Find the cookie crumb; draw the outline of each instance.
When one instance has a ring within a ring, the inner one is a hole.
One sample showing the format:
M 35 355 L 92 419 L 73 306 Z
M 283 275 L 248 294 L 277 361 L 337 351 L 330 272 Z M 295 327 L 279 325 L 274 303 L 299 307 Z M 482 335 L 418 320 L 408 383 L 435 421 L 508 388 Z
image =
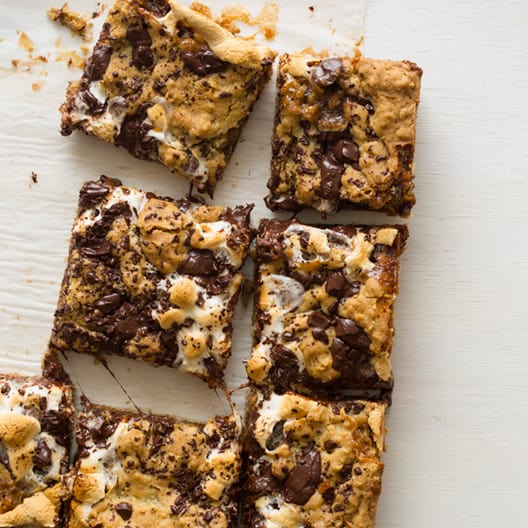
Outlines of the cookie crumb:
M 16 31 L 19 36 L 18 45 L 22 48 L 29 52 L 33 52 L 34 50 L 34 44 L 30 37 L 24 32 L 22 31 Z
M 91 25 L 87 20 L 88 17 L 82 15 L 70 9 L 67 3 L 64 3 L 61 8 L 56 8 L 54 7 L 48 10 L 47 15 L 50 20 L 59 22 L 60 24 L 69 28 L 73 34 L 80 35 L 83 39 L 92 38 L 87 32 Z
M 311 13 L 314 13 L 315 9 L 315 7 L 313 6 L 309 6 L 308 8 Z
M 31 179 L 34 184 L 38 183 L 38 174 L 36 172 L 32 171 L 31 174 Z
M 40 89 L 44 86 L 44 82 L 43 81 L 39 81 L 39 82 L 32 83 L 32 90 L 36 92 L 42 90 Z M 33 174 L 35 173 L 32 173 L 32 177 L 33 179 Z M 36 174 L 35 177 L 36 179 Z

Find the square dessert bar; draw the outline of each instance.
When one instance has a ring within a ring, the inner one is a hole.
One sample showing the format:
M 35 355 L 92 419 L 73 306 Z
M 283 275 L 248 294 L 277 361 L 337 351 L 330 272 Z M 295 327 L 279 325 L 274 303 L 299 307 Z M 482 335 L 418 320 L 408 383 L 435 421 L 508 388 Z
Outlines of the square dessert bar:
M 245 488 L 248 494 L 244 510 L 244 526 L 263 528 L 312 526 L 316 527 L 353 527 L 374 528 L 377 501 L 381 491 L 383 464 L 380 458 L 384 448 L 384 420 L 386 404 L 361 400 L 326 402 L 312 399 L 289 392 L 281 394 L 253 391 L 250 397 L 245 448 L 248 472 Z
M 77 432 L 78 451 L 74 475 L 73 493 L 67 528 L 96 527 L 100 528 L 189 527 L 209 527 L 226 528 L 234 526 L 237 516 L 238 479 L 241 464 L 240 421 L 236 415 L 216 417 L 203 424 L 184 421 L 166 416 L 140 414 L 98 406 L 85 402 L 85 412 L 80 415 Z
M 236 145 L 242 128 L 271 73 L 275 52 L 235 36 L 206 16 L 170 0 L 118 0 L 111 9 L 91 56 L 87 61 L 82 78 L 68 86 L 66 101 L 61 107 L 63 136 L 77 129 L 116 145 L 124 146 L 131 154 L 141 159 L 156 161 L 191 180 L 201 192 L 206 191 L 211 195 Z
M 64 475 L 69 469 L 69 459 L 70 441 L 73 413 L 71 387 L 36 376 L 28 377 L 13 374 L 0 374 L 0 527 L 37 527 L 58 528 L 62 527 L 62 505 L 68 494 Z
M 249 221 L 252 205 L 232 208 L 208 205 L 189 199 L 173 200 L 124 186 L 117 180 L 103 177 L 98 182 L 87 182 L 80 191 L 78 215 L 73 226 L 67 267 L 62 284 L 51 343 L 57 350 L 83 352 L 98 355 L 102 353 L 122 355 L 196 374 L 214 386 L 222 383 L 224 369 L 231 351 L 232 319 L 243 278 L 240 269 L 246 257 L 252 236 Z
M 246 368 L 250 379 L 257 384 L 270 385 L 280 392 L 289 389 L 308 394 L 318 393 L 338 397 L 345 393 L 376 398 L 390 394 L 392 379 L 390 357 L 393 333 L 393 304 L 398 290 L 399 256 L 403 250 L 408 233 L 406 226 L 314 226 L 304 225 L 295 220 L 262 220 L 256 242 L 257 280 L 254 320 L 254 347 Z
M 393 215 L 408 216 L 415 202 L 413 177 L 416 117 L 422 70 L 413 63 L 405 61 L 400 62 L 350 57 L 321 59 L 299 54 L 285 55 L 280 58 L 278 79 L 275 127 L 272 145 L 271 175 L 268 185 L 270 192 L 266 200 L 269 208 L 296 211 L 309 206 L 325 214 L 333 213 L 343 208 L 356 208 L 380 211 Z

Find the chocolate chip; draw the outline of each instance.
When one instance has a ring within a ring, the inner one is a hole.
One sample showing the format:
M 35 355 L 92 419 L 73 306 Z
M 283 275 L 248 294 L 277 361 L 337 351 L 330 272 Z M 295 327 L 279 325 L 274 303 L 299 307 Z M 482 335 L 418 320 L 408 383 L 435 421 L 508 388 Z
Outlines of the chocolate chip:
M 370 347 L 370 340 L 362 328 L 360 327 L 352 319 L 339 318 L 335 327 L 336 336 L 339 338 L 351 347 L 368 351 Z
M 330 295 L 336 297 L 340 297 L 343 293 L 349 286 L 348 282 L 343 272 L 339 271 L 332 271 L 328 273 L 327 280 L 325 286 L 325 291 Z
M 316 490 L 321 480 L 321 457 L 319 451 L 312 446 L 308 446 L 303 449 L 302 455 L 297 459 L 297 464 L 290 473 L 282 489 L 285 501 L 299 505 L 304 505 L 310 498 Z
M 94 182 L 86 182 L 81 188 L 79 195 L 79 206 L 84 209 L 90 208 L 95 206 L 99 204 L 102 200 L 109 192 L 109 188 L 98 183 Z
M 248 491 L 253 495 L 257 497 L 264 495 L 268 495 L 279 490 L 280 488 L 280 484 L 272 472 L 270 463 L 267 463 L 260 466 L 257 474 L 251 476 L 248 481 Z
M 42 413 L 40 421 L 42 430 L 53 436 L 59 445 L 66 446 L 69 433 L 70 423 L 67 415 L 60 411 L 50 410 Z
M 124 302 L 115 314 L 116 322 L 113 328 L 115 337 L 120 340 L 129 340 L 135 336 L 140 325 L 140 323 L 136 307 L 131 304 Z
M 153 127 L 147 120 L 147 111 L 148 105 L 141 105 L 135 114 L 125 116 L 120 129 L 119 133 L 115 138 L 115 143 L 124 147 L 133 155 L 141 159 L 149 159 L 152 152 L 157 152 L 156 138 L 146 138 L 148 132 Z
M 322 87 L 326 87 L 330 86 L 336 82 L 342 69 L 342 60 L 337 58 L 330 58 L 322 61 L 312 70 L 311 79 L 314 83 Z
M 317 312 L 312 312 L 309 317 L 307 321 L 310 327 L 315 328 L 321 329 L 325 329 L 329 327 L 331 323 L 328 317 L 326 317 L 323 313 Z
M 105 314 L 113 313 L 122 303 L 122 299 L 120 295 L 116 293 L 113 293 L 100 298 L 94 304 L 95 307 Z
M 187 508 L 187 504 L 185 500 L 181 497 L 180 496 L 170 508 L 172 514 L 175 515 L 180 516 L 185 512 Z
M 177 273 L 191 275 L 205 275 L 207 276 L 216 275 L 221 271 L 221 267 L 216 260 L 213 251 L 209 250 L 205 250 L 191 249 L 186 256 L 184 260 L 180 265 Z
M 4 383 L 1 388 L 0 393 L 1 391 L 1 394 L 5 395 L 9 394 L 10 390 L 10 387 L 8 383 Z
M 129 520 L 131 518 L 133 511 L 132 505 L 126 502 L 122 502 L 115 505 L 115 510 L 118 515 L 125 521 Z
M 280 420 L 274 424 L 272 431 L 270 435 L 266 441 L 266 448 L 269 450 L 274 450 L 278 447 L 284 442 L 285 438 L 283 428 L 284 424 L 284 420 Z
M 209 356 L 209 357 L 204 358 L 203 362 L 209 374 L 210 380 L 210 385 L 213 386 L 217 384 L 223 380 L 223 370 L 220 365 L 213 357 Z
M 145 9 L 153 13 L 156 17 L 160 18 L 165 16 L 170 11 L 170 7 L 165 0 L 145 0 L 144 5 Z
M 86 104 L 88 108 L 88 113 L 91 115 L 96 115 L 101 113 L 105 111 L 106 105 L 106 101 L 102 102 L 94 96 L 90 90 L 83 90 L 79 92 L 79 96 L 80 100 Z
M 327 452 L 332 452 L 338 445 L 336 441 L 332 440 L 329 440 L 325 441 L 324 447 Z
M 152 43 L 152 40 L 148 31 L 144 23 L 140 22 L 128 26 L 126 34 L 127 38 L 131 44 L 133 49 L 132 58 L 132 63 L 138 68 L 149 68 L 153 63 L 153 56 L 150 47 Z
M 102 44 L 97 44 L 91 56 L 87 61 L 84 70 L 84 74 L 90 82 L 100 80 L 102 79 L 107 69 L 113 50 L 113 49 L 110 45 Z
M 112 248 L 110 243 L 106 239 L 87 247 L 83 247 L 79 250 L 83 256 L 90 259 L 95 258 L 105 257 L 111 254 Z
M 52 454 L 51 450 L 48 446 L 43 438 L 40 438 L 37 443 L 37 445 L 32 460 L 34 465 L 38 468 L 43 469 L 51 465 L 52 459 Z
M 313 328 L 312 331 L 313 338 L 325 344 L 329 344 L 329 338 L 327 334 L 324 329 L 318 328 Z
M 182 53 L 182 59 L 185 66 L 194 73 L 199 76 L 203 76 L 214 73 L 220 73 L 226 70 L 228 64 L 225 62 L 220 60 L 208 47 L 204 47 L 195 52 L 190 52 L 192 51 Z
M 341 139 L 333 146 L 332 150 L 337 160 L 343 163 L 357 164 L 359 160 L 360 154 L 359 147 L 354 141 L 346 139 Z
M 321 160 L 320 165 L 321 179 L 320 188 L 318 193 L 322 198 L 331 200 L 338 199 L 340 194 L 341 178 L 345 168 L 336 158 L 333 152 L 331 150 L 325 154 Z

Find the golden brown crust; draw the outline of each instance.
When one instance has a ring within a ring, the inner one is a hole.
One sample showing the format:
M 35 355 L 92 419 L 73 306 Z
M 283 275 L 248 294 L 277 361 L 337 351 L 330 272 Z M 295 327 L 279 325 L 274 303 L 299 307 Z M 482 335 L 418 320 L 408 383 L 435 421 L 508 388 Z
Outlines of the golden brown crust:
M 61 106 L 62 120 L 62 133 L 66 135 L 76 128 L 111 143 L 124 146 L 136 157 L 159 162 L 192 181 L 200 191 L 212 193 L 232 153 L 241 130 L 270 75 L 275 52 L 236 37 L 207 17 L 175 2 L 140 0 L 118 0 L 110 11 L 99 40 L 86 64 L 82 80 L 71 83 L 67 89 L 66 102 Z
M 249 495 L 245 505 L 245 526 L 296 528 L 300 526 L 324 526 L 374 528 L 377 499 L 381 490 L 382 463 L 381 454 L 384 448 L 384 426 L 385 404 L 358 400 L 344 402 L 340 401 L 329 403 L 311 399 L 289 392 L 282 395 L 254 391 L 250 396 L 247 424 L 249 438 L 246 442 L 249 474 L 246 488 Z
M 399 256 L 403 250 L 408 233 L 406 226 L 308 226 L 295 221 L 266 220 L 262 222 L 256 243 L 257 263 L 257 292 L 256 296 L 254 344 L 252 356 L 247 365 L 248 376 L 257 384 L 269 384 L 281 390 L 288 388 L 304 392 L 340 393 L 351 390 L 379 390 L 388 395 L 392 386 L 390 356 L 393 332 L 393 306 L 398 287 Z
M 81 190 L 79 213 L 73 227 L 69 258 L 55 318 L 52 345 L 58 349 L 96 354 L 109 353 L 169 366 L 199 376 L 213 385 L 222 384 L 224 370 L 231 351 L 232 318 L 242 282 L 241 268 L 247 255 L 252 235 L 249 225 L 249 217 L 252 206 L 228 207 L 210 206 L 187 199 L 175 201 L 123 186 L 116 180 L 103 178 L 98 182 L 87 182 Z
M 335 212 L 344 207 L 364 208 L 407 217 L 415 201 L 413 190 L 413 163 L 417 109 L 422 71 L 413 63 L 350 57 L 324 59 L 299 53 L 280 57 L 275 130 L 273 144 L 272 174 L 268 184 L 271 192 L 267 199 L 267 205 L 273 209 L 297 210 L 310 206 L 325 214 Z
M 102 528 L 127 526 L 137 528 L 151 525 L 163 528 L 176 527 L 184 528 L 214 526 L 219 528 L 232 526 L 236 517 L 236 501 L 237 485 L 240 468 L 240 423 L 235 415 L 214 418 L 203 424 L 182 421 L 168 416 L 143 415 L 87 404 L 85 411 L 80 417 L 77 436 L 80 449 L 77 459 L 72 503 L 68 527 L 77 528 L 96 525 Z
M 12 374 L 0 374 L 0 528 L 34 526 L 53 528 L 61 526 L 61 509 L 63 502 L 68 496 L 68 489 L 65 479 L 65 474 L 69 467 L 70 430 L 73 416 L 71 387 L 36 376 L 29 377 Z

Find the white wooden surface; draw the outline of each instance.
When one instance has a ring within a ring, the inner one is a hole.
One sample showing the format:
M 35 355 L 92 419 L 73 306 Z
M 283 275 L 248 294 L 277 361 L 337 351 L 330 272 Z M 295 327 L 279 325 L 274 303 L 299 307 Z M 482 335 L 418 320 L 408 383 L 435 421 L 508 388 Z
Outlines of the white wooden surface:
M 403 259 L 393 362 L 397 382 L 390 416 L 384 487 L 378 515 L 378 528 L 468 528 L 527 527 L 526 496 L 528 489 L 528 272 L 528 210 L 528 101 L 527 95 L 528 3 L 522 1 L 478 0 L 367 0 L 364 54 L 376 58 L 411 58 L 424 68 L 416 162 L 417 204 L 410 222 L 411 238 Z M 132 159 L 125 153 L 79 134 L 67 139 L 58 136 L 58 112 L 66 81 L 79 75 L 56 62 L 55 37 L 78 48 L 79 42 L 68 41 L 68 32 L 52 25 L 44 17 L 48 2 L 0 0 L 0 241 L 0 293 L 1 371 L 38 372 L 40 356 L 48 336 L 62 272 L 77 191 L 83 181 L 106 173 L 143 188 L 174 195 L 185 192 L 186 185 L 168 177 L 164 169 Z M 269 88 L 261 101 L 216 198 L 219 204 L 256 200 L 256 218 L 267 213 L 260 199 L 265 193 L 273 87 Z M 134 399 L 144 406 L 193 415 L 224 407 L 201 386 L 163 369 L 138 369 L 118 359 L 113 364 Z M 281 8 L 281 47 L 305 45 L 306 39 L 322 46 L 330 36 L 337 41 L 353 40 L 357 27 L 346 34 L 347 21 L 362 22 L 364 2 L 284 2 Z M 77 358 L 74 368 L 83 379 L 83 388 L 95 399 L 124 403 L 126 399 L 108 376 L 90 361 Z M 11 71 L 10 60 L 28 56 L 17 45 L 16 29 L 27 31 L 39 50 L 50 51 L 50 62 L 25 73 Z M 237 317 L 236 346 L 227 377 L 232 387 L 243 379 L 242 361 L 249 354 L 248 309 L 241 307 Z M 341 213 L 337 221 L 385 221 L 377 215 Z M 95 8 L 92 0 L 69 3 L 85 12 Z M 307 5 L 316 6 L 317 21 L 307 15 Z M 42 90 L 33 92 L 31 83 L 44 80 Z M 30 171 L 38 173 L 38 183 L 30 186 Z M 315 32 L 308 24 L 318 22 L 320 30 Z M 294 22 L 282 19 L 297 12 Z M 245 2 L 253 8 L 261 3 Z

